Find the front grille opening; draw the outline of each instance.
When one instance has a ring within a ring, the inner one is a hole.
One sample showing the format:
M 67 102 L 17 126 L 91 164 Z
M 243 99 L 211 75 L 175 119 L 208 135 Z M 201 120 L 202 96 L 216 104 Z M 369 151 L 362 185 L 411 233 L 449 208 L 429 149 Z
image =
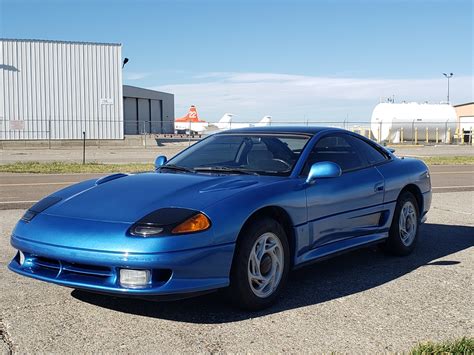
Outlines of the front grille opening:
M 111 269 L 107 267 L 101 266 L 92 265 L 76 263 L 70 263 L 69 265 L 73 268 L 79 270 L 89 271 L 97 273 L 105 273 L 109 274 L 111 271 Z
M 60 269 L 60 264 L 58 260 L 48 258 L 44 257 L 37 256 L 34 260 L 34 265 L 37 266 L 56 270 Z

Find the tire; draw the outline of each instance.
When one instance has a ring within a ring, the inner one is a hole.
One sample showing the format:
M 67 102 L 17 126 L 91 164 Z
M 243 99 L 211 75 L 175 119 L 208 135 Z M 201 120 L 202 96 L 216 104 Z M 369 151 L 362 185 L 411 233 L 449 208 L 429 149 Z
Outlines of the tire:
M 395 255 L 404 256 L 409 255 L 414 249 L 418 239 L 420 220 L 419 208 L 416 199 L 412 193 L 405 191 L 398 198 L 391 226 L 389 232 L 389 236 L 385 246 L 385 250 L 390 253 Z
M 237 242 L 230 277 L 230 285 L 227 291 L 228 296 L 235 305 L 246 310 L 261 310 L 273 304 L 280 294 L 286 283 L 290 265 L 290 256 L 287 236 L 281 225 L 273 219 L 266 217 L 255 221 L 242 231 Z

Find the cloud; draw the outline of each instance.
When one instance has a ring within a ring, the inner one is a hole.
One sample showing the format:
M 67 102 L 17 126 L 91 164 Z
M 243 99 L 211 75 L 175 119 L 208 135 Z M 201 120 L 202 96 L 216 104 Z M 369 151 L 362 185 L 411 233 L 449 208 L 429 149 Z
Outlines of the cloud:
M 274 73 L 248 73 L 212 72 L 194 76 L 189 83 L 157 86 L 152 89 L 174 93 L 175 97 L 177 116 L 186 111 L 190 104 L 196 105 L 202 117 L 211 121 L 219 119 L 224 112 L 232 112 L 238 115 L 236 120 L 245 121 L 252 121 L 264 115 L 272 115 L 275 121 L 291 121 L 300 120 L 329 121 L 349 119 L 357 121 L 368 121 L 373 108 L 381 99 L 395 95 L 395 101 L 413 101 L 438 103 L 446 99 L 446 78 L 422 79 L 345 78 L 297 75 Z M 472 101 L 473 97 L 472 83 L 474 77 L 464 76 L 451 79 L 451 102 L 461 102 Z
M 135 80 L 141 80 L 149 77 L 153 74 L 149 72 L 126 72 L 128 73 L 124 73 L 124 80 L 134 81 Z

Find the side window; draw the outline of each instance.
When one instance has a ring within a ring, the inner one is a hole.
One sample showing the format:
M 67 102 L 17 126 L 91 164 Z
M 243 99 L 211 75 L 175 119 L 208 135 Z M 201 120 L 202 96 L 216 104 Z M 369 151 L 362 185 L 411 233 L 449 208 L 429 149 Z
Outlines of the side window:
M 343 134 L 335 134 L 333 135 L 329 135 L 321 138 L 313 148 L 310 154 L 303 170 L 303 175 L 307 175 L 312 164 L 317 162 L 328 161 L 334 162 L 340 166 L 343 172 L 363 168 L 368 165 L 367 160 L 363 154 L 356 148 L 351 136 Z
M 387 155 L 384 154 L 368 143 L 358 138 L 354 137 L 350 137 L 351 143 L 354 145 L 355 149 L 364 154 L 370 165 L 378 164 L 388 159 Z

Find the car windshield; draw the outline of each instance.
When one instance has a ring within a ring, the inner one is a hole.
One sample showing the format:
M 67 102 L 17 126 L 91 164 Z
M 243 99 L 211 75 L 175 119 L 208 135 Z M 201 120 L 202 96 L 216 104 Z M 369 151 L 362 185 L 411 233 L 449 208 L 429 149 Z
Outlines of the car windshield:
M 209 137 L 197 143 L 170 160 L 162 169 L 173 169 L 177 171 L 186 172 L 192 171 L 197 172 L 249 174 L 275 175 L 288 176 L 293 168 L 310 137 L 305 135 L 232 134 L 217 134 Z

